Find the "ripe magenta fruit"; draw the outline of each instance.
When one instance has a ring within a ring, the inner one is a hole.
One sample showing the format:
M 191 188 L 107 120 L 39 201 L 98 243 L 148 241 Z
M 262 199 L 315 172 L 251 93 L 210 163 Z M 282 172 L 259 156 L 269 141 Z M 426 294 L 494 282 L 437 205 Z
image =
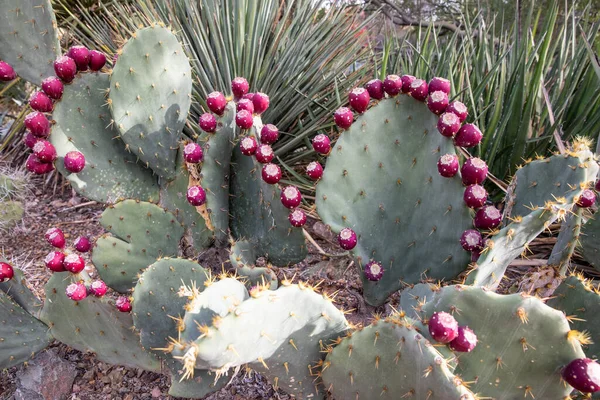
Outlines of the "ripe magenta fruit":
M 278 140 L 279 134 L 278 128 L 275 125 L 271 124 L 267 124 L 262 127 L 260 134 L 260 139 L 261 143 L 268 144 L 272 144 L 276 142 Z
M 261 172 L 262 178 L 266 183 L 271 184 L 275 184 L 279 182 L 282 177 L 282 173 L 280 167 L 275 164 L 270 163 L 264 165 Z
M 11 65 L 3 61 L 0 61 L 0 81 L 4 82 L 8 82 L 13 80 L 16 79 L 16 74 L 14 70 Z
M 383 83 L 381 80 L 377 79 L 372 79 L 374 80 L 369 81 L 365 86 L 371 98 L 378 100 L 380 100 L 384 98 L 385 94 L 383 87 Z
M 488 167 L 486 163 L 482 160 L 478 158 L 474 157 L 466 160 L 461 169 L 462 180 L 465 185 L 480 184 L 486 179 L 488 171 Z
M 72 300 L 76 301 L 80 301 L 86 298 L 87 296 L 87 289 L 84 283 L 80 282 L 76 282 L 78 283 L 73 283 L 67 286 L 66 290 L 65 290 L 67 297 L 68 297 Z
M 337 126 L 342 129 L 348 129 L 352 125 L 353 119 L 353 113 L 349 108 L 345 107 L 340 107 L 335 111 L 334 116 L 334 120 Z
M 255 138 L 251 136 L 247 136 L 249 137 L 244 137 L 240 142 L 240 149 L 243 155 L 250 156 L 255 154 L 257 150 L 258 146 L 257 142 Z
M 351 250 L 356 246 L 357 242 L 357 235 L 352 229 L 348 228 L 343 228 L 340 232 L 338 236 L 338 242 L 341 247 L 346 250 Z
M 184 148 L 184 158 L 186 162 L 194 164 L 201 162 L 203 158 L 203 152 L 202 147 L 197 143 L 191 142 L 186 144 Z
M 383 83 L 383 89 L 388 95 L 392 96 L 396 96 L 401 92 L 402 86 L 402 79 L 397 75 L 388 75 L 385 79 Z
M 362 88 L 354 88 L 349 94 L 349 101 L 350 105 L 353 109 L 359 113 L 363 113 L 367 110 L 370 100 L 370 94 L 366 89 Z
M 596 182 L 595 186 L 595 190 L 600 192 L 600 179 Z
M 329 153 L 331 149 L 331 145 L 329 137 L 323 134 L 318 134 L 313 140 L 313 148 L 317 153 L 325 155 L 329 154 Z
M 441 91 L 445 93 L 446 95 L 450 95 L 451 88 L 451 84 L 450 81 L 444 78 L 436 77 L 434 77 L 429 83 L 429 93 L 432 93 L 437 91 Z
M 31 149 L 33 149 L 33 148 L 38 141 L 41 140 L 41 139 L 35 136 L 30 132 L 27 132 L 25 136 L 23 141 L 26 146 Z
M 214 115 L 210 113 L 205 113 L 200 116 L 199 121 L 200 122 L 198 122 L 201 129 L 206 132 L 210 133 L 214 133 L 216 130 L 217 125 L 217 121 Z
M 458 101 L 453 101 L 455 102 L 450 103 L 447 108 L 446 111 L 447 112 L 453 113 L 459 117 L 461 123 L 465 121 L 468 115 L 468 111 L 467 108 L 462 102 Z
M 577 206 L 581 207 L 582 208 L 588 208 L 594 205 L 596 201 L 596 194 L 593 190 L 587 189 L 586 189 L 582 191 L 582 193 L 577 197 L 576 202 Z
M 458 336 L 458 324 L 454 317 L 448 313 L 444 312 L 435 312 L 429 320 L 428 325 L 429 332 L 433 339 L 441 343 L 449 343 Z
M 84 236 L 80 236 L 75 240 L 74 245 L 75 249 L 80 252 L 85 253 L 89 251 L 91 249 L 92 245 L 88 237 Z
M 191 186 L 187 191 L 187 199 L 189 203 L 193 206 L 199 206 L 203 205 L 206 201 L 206 192 L 201 186 L 197 185 L 195 186 Z
M 438 120 L 437 126 L 438 130 L 443 136 L 448 137 L 452 137 L 459 131 L 461 124 L 459 117 L 455 113 L 444 112 Z
M 269 163 L 273 160 L 274 156 L 274 153 L 270 145 L 265 144 L 261 144 L 256 151 L 255 155 L 256 159 L 259 163 L 265 164 Z
M 306 214 L 300 209 L 296 209 L 290 213 L 288 217 L 288 219 L 291 225 L 295 227 L 300 227 L 304 226 L 307 220 Z
M 65 254 L 59 251 L 53 251 L 48 253 L 44 260 L 46 267 L 50 270 L 54 272 L 61 272 L 65 271 L 64 264 Z
M 481 207 L 485 204 L 487 200 L 488 194 L 484 187 L 478 184 L 474 184 L 468 186 L 465 190 L 463 197 L 465 204 L 470 208 L 477 208 Z
M 425 101 L 427 97 L 428 93 L 428 87 L 427 82 L 421 79 L 416 79 L 411 82 L 408 94 L 419 101 Z
M 384 270 L 381 264 L 375 261 L 371 261 L 365 265 L 364 269 L 364 273 L 366 278 L 371 281 L 378 281 L 382 278 L 384 271 Z
M 463 232 L 460 239 L 460 243 L 464 250 L 469 251 L 476 251 L 482 249 L 484 244 L 483 237 L 479 231 L 474 229 L 468 229 Z
M 34 110 L 40 112 L 44 112 L 48 113 L 53 111 L 53 103 L 51 99 L 45 93 L 41 91 L 37 91 L 30 96 L 29 103 L 30 107 Z
M 25 118 L 24 123 L 26 127 L 34 136 L 43 138 L 47 137 L 50 132 L 50 122 L 45 115 L 39 112 L 33 112 L 28 114 Z
M 57 158 L 57 153 L 55 147 L 49 142 L 45 140 L 41 139 L 37 141 L 32 150 L 35 155 L 36 155 L 41 162 L 48 163 L 52 162 Z
M 242 129 L 249 129 L 252 127 L 253 123 L 253 117 L 251 113 L 246 110 L 241 110 L 236 113 L 236 114 L 235 118 L 237 126 L 241 128 Z
M 238 102 L 236 108 L 237 111 L 245 110 L 252 114 L 253 114 L 255 109 L 252 100 L 241 98 Z
M 270 101 L 269 96 L 264 93 L 258 92 L 257 92 L 252 96 L 252 101 L 254 105 L 254 112 L 259 115 L 266 111 L 268 109 Z
M 479 209 L 476 213 L 474 220 L 474 226 L 479 229 L 486 230 L 494 229 L 500 225 L 502 218 L 502 214 L 495 206 L 488 205 Z
M 84 46 L 72 46 L 68 51 L 66 55 L 74 60 L 77 67 L 77 70 L 82 71 L 86 71 L 88 68 L 90 60 L 90 51 Z
M 247 80 L 245 78 L 241 77 L 237 77 L 232 81 L 231 86 L 231 88 L 235 98 L 240 98 L 247 93 L 248 93 L 249 89 L 249 84 Z
M 26 168 L 28 171 L 38 175 L 42 175 L 50 172 L 54 170 L 54 166 L 53 163 L 44 163 L 34 154 L 30 154 L 26 161 Z
M 313 180 L 318 180 L 322 177 L 323 173 L 323 169 L 322 165 L 318 162 L 317 161 L 313 161 L 307 165 L 306 172 L 309 177 Z
M 448 98 L 447 94 L 441 91 L 436 91 L 431 93 L 430 93 L 426 100 L 427 105 L 430 111 L 438 115 L 444 112 L 448 104 Z
M 45 238 L 48 243 L 54 247 L 58 248 L 62 248 L 64 247 L 66 242 L 64 234 L 59 228 L 54 227 L 49 229 L 45 232 Z
M 583 358 L 581 359 L 576 359 L 570 362 L 562 371 L 562 376 L 565 381 L 574 388 L 584 393 L 594 393 L 600 391 L 600 365 L 595 361 L 588 358 Z
M 103 68 L 106 63 L 107 60 L 105 54 L 100 52 L 96 50 L 91 50 L 90 52 L 89 65 L 91 71 L 99 71 Z
M 84 259 L 80 256 L 76 254 L 70 254 L 65 257 L 64 262 L 64 268 L 72 273 L 76 274 L 82 271 L 85 267 L 85 263 Z
M 281 192 L 281 196 L 280 196 L 282 204 L 288 209 L 292 209 L 299 206 L 301 202 L 302 196 L 300 191 L 297 187 L 293 186 L 286 186 Z
M 477 337 L 473 331 L 467 327 L 458 326 L 458 335 L 454 340 L 450 342 L 449 346 L 451 350 L 459 352 L 470 352 L 474 349 L 477 344 Z
M 409 93 L 410 89 L 410 84 L 411 86 L 412 82 L 417 78 L 411 75 L 403 75 L 401 78 L 402 84 L 401 91 L 404 93 Z
M 62 82 L 59 78 L 55 76 L 51 76 L 43 80 L 42 85 L 42 89 L 47 96 L 55 100 L 59 100 L 62 96 L 64 91 L 64 86 Z
M 85 165 L 85 156 L 81 152 L 77 151 L 69 151 L 65 156 L 63 162 L 64 162 L 64 166 L 66 170 L 72 173 L 79 173 L 84 169 Z
M 223 93 L 216 91 L 209 94 L 206 101 L 209 109 L 214 113 L 218 115 L 222 115 L 227 105 L 227 101 Z
M 9 264 L 5 262 L 0 262 L 0 282 L 5 282 L 13 278 L 14 276 L 14 271 L 13 267 Z
M 478 128 L 478 127 L 472 124 L 464 124 L 460 129 L 454 138 L 454 145 L 462 147 L 473 147 L 479 144 L 481 141 L 483 134 Z
M 92 283 L 90 288 L 92 293 L 95 297 L 103 297 L 106 293 L 108 288 L 106 284 L 101 280 L 97 280 L 93 282 Z
M 244 94 L 242 97 L 242 99 L 247 99 L 252 101 L 253 98 L 255 93 L 252 93 L 251 92 Z
M 441 156 L 437 163 L 438 171 L 441 176 L 449 178 L 453 177 L 457 174 L 459 167 L 459 163 L 458 156 L 454 154 L 446 154 Z
M 77 72 L 77 66 L 75 62 L 72 58 L 66 56 L 62 56 L 54 61 L 54 69 L 57 76 L 64 82 L 68 83 L 72 82 Z
M 118 297 L 115 304 L 118 310 L 122 312 L 129 312 L 132 310 L 132 306 L 130 301 L 129 298 L 125 297 L 126 296 L 122 296 Z

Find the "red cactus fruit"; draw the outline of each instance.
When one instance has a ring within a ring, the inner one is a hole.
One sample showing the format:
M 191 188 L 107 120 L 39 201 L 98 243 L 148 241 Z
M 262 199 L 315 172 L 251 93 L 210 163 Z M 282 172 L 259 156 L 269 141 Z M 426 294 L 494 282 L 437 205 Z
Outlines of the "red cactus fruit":
M 481 208 L 477 211 L 473 221 L 474 225 L 477 229 L 488 230 L 493 229 L 497 227 L 501 224 L 502 218 L 502 214 L 495 206 L 488 205 Z
M 101 280 L 97 280 L 93 282 L 92 283 L 90 288 L 92 293 L 95 297 L 103 297 L 106 293 L 108 289 L 108 286 Z
M 250 92 L 245 94 L 242 97 L 242 99 L 247 99 L 252 101 L 253 98 L 255 93 Z
M 429 83 L 429 92 L 430 94 L 437 91 L 441 91 L 445 93 L 446 95 L 450 95 L 451 89 L 451 85 L 450 81 L 444 78 L 436 77 L 434 77 Z
M 373 261 L 368 262 L 364 267 L 364 273 L 366 278 L 370 281 L 378 281 L 382 278 L 384 271 L 383 267 L 382 266 L 379 262 Z
M 0 61 L 0 81 L 4 82 L 8 82 L 14 80 L 17 76 L 12 66 L 4 61 Z
M 468 186 L 465 190 L 463 197 L 465 204 L 470 208 L 477 208 L 481 207 L 485 204 L 487 200 L 488 194 L 484 187 L 478 184 L 474 184 Z
M 430 111 L 438 115 L 443 113 L 446 108 L 448 104 L 448 98 L 447 94 L 441 91 L 435 91 L 430 93 L 426 100 L 427 105 Z
M 260 92 L 256 92 L 252 97 L 252 101 L 254 105 L 254 112 L 259 115 L 263 113 L 268 109 L 270 101 L 269 96 L 264 93 Z
M 74 301 L 81 301 L 87 297 L 87 289 L 84 283 L 80 282 L 72 283 L 68 285 L 65 291 L 68 298 Z
M 427 82 L 421 79 L 416 79 L 411 82 L 408 94 L 418 101 L 425 101 L 427 97 L 428 93 L 428 87 Z
M 478 128 L 478 127 L 472 124 L 464 124 L 460 129 L 454 138 L 454 145 L 462 147 L 473 147 L 477 145 L 481 142 L 483 134 Z
M 453 177 L 457 174 L 459 167 L 459 163 L 458 156 L 454 154 L 445 154 L 439 158 L 437 165 L 439 174 L 444 177 L 449 178 Z
M 275 125 L 271 124 L 267 124 L 262 127 L 260 134 L 260 139 L 261 143 L 268 144 L 272 144 L 276 142 L 278 140 L 279 134 L 278 128 Z
M 48 229 L 45 233 L 45 238 L 48 243 L 54 247 L 59 248 L 64 248 L 66 242 L 64 234 L 59 228 L 54 227 Z
M 218 115 L 222 115 L 227 105 L 227 101 L 223 93 L 215 91 L 211 93 L 207 96 L 207 100 L 206 100 L 208 108 L 214 113 Z
M 249 129 L 252 127 L 253 123 L 253 117 L 251 113 L 246 110 L 242 110 L 237 112 L 235 118 L 237 126 L 241 128 L 242 129 Z
M 291 209 L 298 207 L 300 205 L 302 197 L 300 190 L 294 186 L 286 186 L 281 192 L 280 198 L 282 203 L 286 208 Z
M 576 199 L 576 203 L 578 207 L 584 208 L 588 208 L 594 205 L 596 201 L 596 194 L 593 190 L 589 189 L 586 189 L 582 191 L 582 192 Z
M 201 129 L 206 132 L 210 133 L 214 133 L 216 131 L 217 125 L 217 121 L 214 115 L 210 113 L 205 113 L 200 116 L 198 123 Z
M 92 246 L 91 242 L 88 237 L 84 236 L 79 236 L 74 242 L 74 246 L 76 250 L 80 252 L 85 253 L 90 251 Z
M 65 270 L 64 266 L 65 254 L 59 251 L 53 251 L 48 253 L 44 260 L 46 267 L 50 270 L 54 272 L 64 272 Z
M 235 98 L 239 99 L 249 91 L 249 84 L 247 80 L 245 78 L 241 77 L 237 77 L 232 81 L 231 86 L 231 88 Z
M 313 145 L 313 148 L 317 153 L 325 155 L 329 154 L 329 153 L 331 149 L 331 145 L 329 137 L 323 134 L 318 134 L 318 135 L 314 137 L 312 145 Z
M 77 66 L 75 62 L 72 58 L 66 56 L 62 56 L 54 61 L 54 69 L 57 76 L 64 82 L 69 83 L 73 81 L 77 72 Z
M 64 86 L 62 82 L 57 76 L 51 76 L 43 80 L 42 85 L 42 89 L 47 96 L 54 100 L 58 100 L 62 97 L 64 90 Z
M 480 184 L 486 179 L 488 171 L 488 167 L 486 163 L 482 160 L 478 158 L 470 158 L 466 160 L 461 169 L 462 180 L 465 185 Z
M 445 312 L 435 312 L 429 320 L 428 325 L 429 332 L 433 339 L 441 343 L 449 343 L 455 339 L 458 335 L 458 324 L 454 317 L 450 314 Z
M 438 120 L 437 126 L 438 130 L 443 136 L 448 137 L 453 137 L 459 130 L 461 125 L 460 118 L 456 114 L 448 112 L 444 112 Z
M 26 168 L 28 171 L 38 175 L 42 175 L 50 172 L 54 170 L 54 166 L 53 163 L 43 163 L 38 157 L 31 153 L 26 160 Z
M 484 242 L 483 237 L 479 231 L 474 229 L 468 229 L 463 232 L 460 239 L 460 243 L 464 250 L 474 252 L 472 251 L 477 251 L 483 248 Z
M 35 136 L 30 132 L 27 132 L 25 136 L 23 141 L 26 146 L 31 149 L 33 149 L 33 148 L 37 142 L 41 140 L 41 139 Z
M 197 185 L 196 186 L 192 186 L 188 188 L 186 196 L 188 201 L 191 205 L 196 207 L 201 206 L 206 203 L 206 192 L 201 186 Z
M 262 178 L 266 183 L 271 184 L 275 184 L 279 182 L 282 178 L 282 174 L 281 170 L 279 166 L 275 164 L 270 163 L 264 165 L 261 172 Z
M 36 155 L 41 162 L 48 163 L 52 162 L 57 158 L 57 153 L 55 147 L 49 142 L 45 140 L 41 139 L 37 141 L 32 150 L 35 155 Z
M 121 297 L 118 297 L 115 303 L 116 306 L 119 311 L 124 312 L 129 312 L 132 310 L 132 306 L 130 301 L 128 297 L 123 296 L 119 296 Z
M 258 146 L 257 142 L 255 138 L 251 136 L 248 136 L 243 138 L 240 142 L 240 149 L 242 153 L 243 154 L 247 156 L 251 156 L 255 154 L 257 150 Z
M 322 177 L 323 173 L 323 169 L 322 165 L 318 162 L 317 161 L 313 161 L 307 165 L 306 170 L 307 175 L 313 180 L 318 180 Z
M 595 190 L 600 192 L 600 179 L 596 182 L 595 186 Z
M 406 94 L 409 93 L 411 84 L 417 78 L 411 75 L 403 75 L 401 78 L 402 84 L 401 91 Z
M 350 105 L 355 111 L 359 113 L 363 113 L 367 110 L 370 100 L 370 95 L 368 91 L 363 88 L 354 88 L 349 94 L 349 101 Z
M 372 79 L 374 80 L 369 81 L 365 86 L 371 98 L 378 100 L 380 100 L 384 98 L 385 97 L 385 93 L 383 87 L 383 83 L 381 80 L 377 79 Z
M 72 273 L 76 274 L 82 271 L 85 267 L 85 261 L 80 255 L 76 254 L 70 254 L 65 257 L 64 262 L 64 268 Z
M 288 219 L 291 225 L 295 227 L 300 227 L 304 226 L 307 220 L 306 214 L 300 209 L 295 209 L 289 214 Z
M 45 115 L 39 112 L 32 112 L 27 115 L 24 120 L 24 123 L 26 127 L 34 136 L 44 138 L 48 136 L 50 132 L 50 122 Z
M 448 112 L 453 113 L 459 117 L 461 123 L 465 121 L 468 115 L 468 111 L 467 107 L 461 102 L 459 101 L 455 101 L 451 103 L 447 106 L 446 112 Z
M 74 60 L 78 71 L 86 71 L 88 68 L 90 60 L 90 51 L 84 46 L 72 46 L 68 51 L 66 55 Z
M 386 93 L 392 97 L 398 95 L 401 91 L 403 83 L 401 77 L 397 75 L 388 75 L 385 79 L 383 83 L 383 89 Z
M 256 159 L 259 163 L 265 164 L 270 163 L 273 159 L 274 157 L 274 153 L 270 145 L 264 144 L 258 146 L 258 150 L 257 148 L 255 155 Z
M 5 262 L 0 262 L 0 282 L 5 282 L 13 278 L 14 276 L 14 271 L 13 267 L 9 264 Z
M 456 338 L 452 341 L 449 344 L 450 349 L 457 352 L 470 352 L 474 349 L 477 344 L 477 337 L 473 331 L 467 327 L 458 326 L 458 334 Z
M 335 111 L 334 116 L 334 120 L 337 126 L 342 129 L 349 129 L 353 122 L 353 113 L 349 108 L 345 107 L 340 107 Z
M 252 100 L 243 98 L 238 101 L 238 102 L 236 106 L 236 109 L 238 112 L 242 110 L 246 110 L 247 111 L 251 114 L 253 114 L 255 110 L 254 104 L 253 104 Z
M 197 143 L 191 142 L 186 144 L 184 148 L 184 158 L 187 163 L 197 164 L 203 160 L 203 152 L 202 147 Z
M 588 358 L 582 358 L 580 359 L 576 359 L 570 362 L 562 371 L 562 378 L 570 385 L 577 390 L 584 393 L 594 393 L 600 391 L 600 365 L 595 361 Z
M 65 156 L 63 162 L 64 162 L 64 166 L 66 170 L 72 173 L 77 173 L 81 172 L 84 168 L 86 163 L 85 156 L 81 152 L 77 151 L 69 151 Z
M 41 91 L 37 91 L 30 96 L 29 103 L 30 107 L 34 110 L 40 112 L 44 112 L 48 113 L 53 111 L 53 103 L 50 97 Z
M 90 53 L 89 66 L 91 71 L 99 71 L 103 68 L 106 63 L 107 60 L 105 54 L 96 50 L 91 50 Z
M 338 236 L 338 242 L 341 247 L 345 250 L 351 250 L 356 246 L 357 242 L 357 235 L 352 229 L 348 228 L 343 228 L 340 232 Z

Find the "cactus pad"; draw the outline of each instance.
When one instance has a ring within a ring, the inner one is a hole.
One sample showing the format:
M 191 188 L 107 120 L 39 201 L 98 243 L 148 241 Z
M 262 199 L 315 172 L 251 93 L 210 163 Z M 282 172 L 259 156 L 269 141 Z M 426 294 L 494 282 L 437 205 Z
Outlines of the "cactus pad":
M 232 244 L 230 251 L 230 261 L 238 276 L 248 281 L 247 282 L 247 286 L 251 287 L 257 285 L 266 285 L 272 290 L 277 289 L 278 283 L 277 277 L 268 264 L 266 267 L 258 267 L 254 264 L 258 257 L 256 253 L 254 245 L 248 241 L 237 241 Z
M 582 223 L 582 217 L 583 209 L 576 206 L 572 213 L 567 215 L 561 226 L 557 241 L 548 260 L 548 264 L 550 265 L 559 267 L 562 275 L 564 276 L 564 274 L 569 267 L 571 258 L 579 241 L 579 239 Z
M 440 286 L 430 283 L 422 283 L 409 287 L 408 287 L 401 291 L 400 302 L 400 308 L 406 315 L 408 317 L 415 320 L 419 318 L 420 313 L 425 303 L 432 300 L 435 294 L 440 290 Z
M 14 301 L 29 313 L 37 318 L 39 318 L 43 303 L 38 299 L 28 286 L 25 276 L 21 270 L 17 268 L 13 268 L 14 276 L 13 278 L 5 282 L 0 282 L 0 291 L 5 293 Z M 5 258 L 0 257 L 0 262 L 8 262 Z
M 5 200 L 0 200 L 0 232 L 5 231 L 13 227 L 23 218 L 24 212 L 24 207 L 23 203 L 19 201 Z
M 597 213 L 583 225 L 581 232 L 580 238 L 582 254 L 586 261 L 588 262 L 598 270 L 600 270 L 600 214 Z

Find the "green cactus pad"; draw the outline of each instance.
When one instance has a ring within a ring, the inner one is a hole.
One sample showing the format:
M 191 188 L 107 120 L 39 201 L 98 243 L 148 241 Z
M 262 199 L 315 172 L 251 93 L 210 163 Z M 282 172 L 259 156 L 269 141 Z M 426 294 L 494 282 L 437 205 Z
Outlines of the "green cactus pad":
M 181 363 L 177 360 L 169 358 L 164 361 L 171 375 L 171 385 L 168 392 L 170 396 L 197 399 L 202 398 L 224 387 L 229 383 L 229 379 L 222 377 L 215 382 L 216 375 L 212 372 L 195 368 L 193 378 L 184 377 L 185 372 Z
M 281 266 L 298 263 L 306 257 L 307 251 L 302 229 L 292 227 L 288 220 L 289 210 L 282 205 L 280 199 L 280 189 L 275 185 L 270 185 L 263 181 L 261 175 L 261 165 L 251 157 L 243 155 L 237 145 L 234 150 L 232 163 L 234 166 L 232 175 L 230 205 L 230 224 L 233 237 L 237 240 L 250 240 L 255 248 L 255 256 L 263 256 L 274 265 Z
M 568 268 L 569 267 L 571 258 L 579 241 L 579 237 L 581 229 L 583 208 L 575 207 L 572 213 L 568 214 L 562 224 L 556 243 L 548 260 L 548 264 L 550 265 L 559 267 L 563 276 Z
M 54 75 L 53 61 L 60 55 L 60 46 L 58 36 L 56 19 L 50 0 L 1 0 L 0 4 L 2 11 L 0 15 L 0 59 L 10 64 L 18 75 L 34 84 L 39 86 L 44 78 Z
M 436 127 L 438 117 L 429 111 L 426 105 L 407 96 L 401 96 L 382 101 L 357 118 L 349 130 L 342 133 L 329 156 L 322 180 L 317 186 L 316 203 L 319 216 L 337 233 L 346 227 L 353 229 L 358 237 L 358 243 L 353 252 L 361 267 L 372 259 L 382 263 L 384 270 L 383 278 L 377 282 L 368 281 L 363 275 L 364 297 L 369 304 L 380 306 L 391 293 L 401 288 L 401 281 L 411 284 L 420 282 L 424 275 L 437 280 L 455 278 L 469 263 L 469 255 L 460 247 L 460 237 L 463 231 L 471 227 L 472 221 L 469 210 L 463 203 L 464 188 L 459 175 L 447 179 L 439 175 L 436 165 L 440 156 L 455 153 L 452 141 L 440 135 Z
M 190 108 L 192 83 L 191 67 L 182 47 L 173 33 L 169 29 L 156 25 L 137 31 L 124 46 L 111 76 L 109 97 L 112 103 L 112 113 L 117 127 L 123 140 L 138 157 L 159 176 L 168 179 L 173 178 L 177 172 L 176 161 L 181 133 Z
M 41 319 L 49 326 L 54 338 L 82 352 L 94 352 L 99 360 L 109 363 L 155 371 L 160 371 L 160 362 L 156 357 L 142 348 L 140 344 L 138 334 L 133 329 L 133 320 L 131 314 L 119 312 L 115 305 L 111 304 L 108 298 L 97 298 L 90 296 L 79 302 L 73 301 L 66 296 L 65 289 L 71 283 L 71 273 L 54 273 L 45 288 L 46 297 Z
M 24 206 L 22 202 L 18 201 L 4 200 L 0 200 L 0 231 L 8 230 L 16 225 L 23 218 L 24 212 Z
M 111 122 L 110 111 L 107 106 L 106 97 L 109 86 L 109 76 L 105 74 L 89 73 L 78 75 L 72 84 L 66 85 L 62 98 L 56 104 L 53 117 L 56 122 L 52 129 L 50 140 L 57 150 L 58 158 L 55 166 L 69 180 L 76 191 L 87 198 L 101 202 L 115 202 L 122 198 L 130 198 L 151 201 L 158 201 L 158 183 L 151 170 L 136 162 L 136 157 L 126 150 L 125 144 L 118 138 L 118 132 Z M 78 151 L 84 154 L 87 166 L 79 173 L 71 173 L 64 168 L 63 162 L 64 156 L 70 151 Z
M 400 302 L 400 308 L 406 315 L 408 317 L 415 320 L 419 319 L 420 312 L 425 303 L 432 300 L 436 293 L 440 290 L 440 286 L 430 283 L 422 283 L 409 287 L 408 287 L 401 291 Z
M 126 200 L 106 209 L 102 214 L 100 222 L 105 228 L 111 232 L 112 236 L 106 235 L 98 239 L 92 254 L 92 260 L 101 277 L 111 288 L 122 293 L 129 291 L 135 284 L 140 273 L 160 257 L 177 256 L 179 249 L 179 241 L 183 235 L 184 229 L 173 214 L 153 204 L 131 200 Z
M 512 180 L 507 197 L 507 208 L 505 213 L 507 217 L 525 216 L 531 212 L 531 207 L 542 206 L 548 201 L 554 201 L 558 198 L 564 197 L 569 202 L 573 202 L 575 197 L 582 191 L 581 185 L 595 180 L 599 167 L 593 159 L 593 153 L 583 149 L 579 152 L 560 155 L 556 155 L 546 159 L 533 161 L 518 170 Z
M 581 243 L 581 249 L 584 259 L 598 270 L 600 270 L 600 214 L 597 213 L 583 225 L 579 239 Z
M 439 351 L 412 326 L 401 320 L 391 317 L 385 320 L 379 320 L 363 329 L 353 333 L 330 351 L 323 366 L 322 377 L 325 388 L 329 390 L 336 399 L 351 399 L 370 400 L 407 398 L 429 400 L 475 400 L 474 395 L 462 383 L 460 379 L 452 374 L 447 361 Z
M 278 286 L 278 279 L 274 272 L 269 266 L 265 267 L 256 267 L 255 262 L 258 258 L 255 247 L 250 241 L 237 241 L 232 244 L 230 251 L 230 261 L 238 276 L 248 281 L 246 286 L 251 287 L 257 285 L 268 285 L 270 290 L 275 290 Z
M 25 362 L 37 353 L 47 347 L 52 340 L 52 336 L 49 331 L 48 327 L 30 314 L 16 303 L 10 296 L 3 291 L 0 291 L 0 369 L 8 368 Z
M 0 290 L 8 295 L 15 302 L 29 313 L 37 318 L 41 312 L 43 303 L 38 299 L 28 286 L 26 278 L 21 270 L 13 267 L 14 277 L 10 280 L 0 283 Z M 0 261 L 8 263 L 8 261 L 0 256 Z
M 482 398 L 491 398 L 497 400 L 512 400 L 521 398 L 550 399 L 559 399 L 566 398 L 572 390 L 561 381 L 561 368 L 574 359 L 585 357 L 580 345 L 577 341 L 567 339 L 570 329 L 568 321 L 563 314 L 546 305 L 540 299 L 522 294 L 500 295 L 481 288 L 457 285 L 443 288 L 433 301 L 426 304 L 424 308 L 424 315 L 428 319 L 436 312 L 442 311 L 452 313 L 460 326 L 468 326 L 477 335 L 478 344 L 470 353 L 457 353 L 458 363 L 455 372 L 466 382 L 472 382 L 470 389 Z
M 468 274 L 466 283 L 478 286 L 482 286 L 492 290 L 496 289 L 502 280 L 509 264 L 526 250 L 528 244 L 561 215 L 565 215 L 567 210 L 571 209 L 571 205 L 555 204 L 534 211 L 522 218 L 518 218 L 489 239 L 486 243 L 486 247 L 475 264 L 473 270 Z

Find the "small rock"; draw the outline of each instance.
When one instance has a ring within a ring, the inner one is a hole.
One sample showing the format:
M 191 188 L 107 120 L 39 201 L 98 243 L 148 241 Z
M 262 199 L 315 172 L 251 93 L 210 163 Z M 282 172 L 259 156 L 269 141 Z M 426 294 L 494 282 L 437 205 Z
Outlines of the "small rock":
M 162 394 L 160 388 L 155 386 L 151 392 L 152 397 L 155 398 L 159 398 L 161 395 Z
M 77 372 L 75 366 L 71 363 L 60 358 L 54 348 L 49 350 L 42 352 L 37 355 L 29 362 L 27 367 L 22 367 L 17 374 L 17 388 L 14 394 L 15 400 L 66 400 L 72 391 L 73 383 Z

